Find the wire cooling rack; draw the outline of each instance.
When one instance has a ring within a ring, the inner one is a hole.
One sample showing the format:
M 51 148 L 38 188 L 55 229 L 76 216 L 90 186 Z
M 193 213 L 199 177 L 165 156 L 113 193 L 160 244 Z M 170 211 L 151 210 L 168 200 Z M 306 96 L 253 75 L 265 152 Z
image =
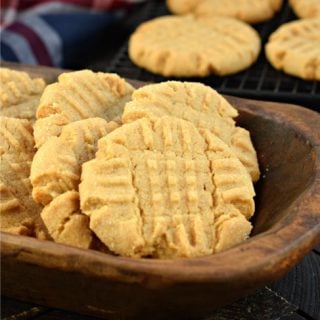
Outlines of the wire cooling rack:
M 151 73 L 134 65 L 130 60 L 128 56 L 128 45 L 127 41 L 118 53 L 108 69 L 109 72 L 115 72 L 124 77 L 150 82 L 158 82 L 170 79 L 175 79 L 189 81 L 198 81 L 206 84 L 214 88 L 221 93 L 242 97 L 246 97 L 256 99 L 277 101 L 300 104 L 318 111 L 320 111 L 320 81 L 306 81 L 288 75 L 273 68 L 267 61 L 263 49 L 256 63 L 248 69 L 235 75 L 222 77 L 214 76 L 210 76 L 203 78 L 190 78 L 186 79 L 172 78 L 167 78 L 157 75 Z M 271 33 L 275 30 L 282 24 L 296 18 L 286 1 L 280 12 L 272 19 L 264 23 L 253 26 L 258 32 L 262 40 L 263 47 Z M 164 0 L 149 0 L 141 11 L 139 17 L 140 23 L 158 16 L 169 14 Z

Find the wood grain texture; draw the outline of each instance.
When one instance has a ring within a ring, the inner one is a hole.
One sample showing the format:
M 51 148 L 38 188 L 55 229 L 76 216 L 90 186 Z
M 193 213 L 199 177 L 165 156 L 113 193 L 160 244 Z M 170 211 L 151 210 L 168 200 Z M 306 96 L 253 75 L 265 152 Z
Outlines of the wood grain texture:
M 211 256 L 196 259 L 168 260 L 133 259 L 113 256 L 88 250 L 83 250 L 54 243 L 6 234 L 2 234 L 1 244 L 2 288 L 4 294 L 43 305 L 52 306 L 113 319 L 136 318 L 150 316 L 154 319 L 185 315 L 189 318 L 207 316 L 212 310 L 249 293 L 265 284 L 278 279 L 295 264 L 320 241 L 320 114 L 296 106 L 226 97 L 240 112 L 238 123 L 250 131 L 259 156 L 263 177 L 257 186 L 256 213 L 254 220 L 254 236 L 249 240 L 227 251 Z
M 229 319 L 242 319 L 247 320 L 251 319 L 282 320 L 300 320 L 311 319 L 318 320 L 317 313 L 320 306 L 320 300 L 314 299 L 314 292 L 320 291 L 319 282 L 320 273 L 314 271 L 318 269 L 320 264 L 319 260 L 313 257 L 315 253 L 311 252 L 283 278 L 275 283 L 269 286 L 273 291 L 268 290 L 264 288 L 247 297 L 222 308 L 207 317 L 198 318 L 198 320 L 218 320 L 220 316 Z M 7 298 L 2 296 L 1 304 L 2 306 L 1 313 L 3 320 L 22 320 L 33 319 L 36 314 L 38 320 L 46 320 L 50 319 L 55 320 L 65 319 L 76 320 L 80 319 L 87 320 L 95 320 L 99 319 L 85 316 L 60 310 L 50 309 Z M 303 316 L 298 314 L 303 312 Z M 287 301 L 282 298 L 286 297 Z M 309 274 L 313 275 L 310 278 Z

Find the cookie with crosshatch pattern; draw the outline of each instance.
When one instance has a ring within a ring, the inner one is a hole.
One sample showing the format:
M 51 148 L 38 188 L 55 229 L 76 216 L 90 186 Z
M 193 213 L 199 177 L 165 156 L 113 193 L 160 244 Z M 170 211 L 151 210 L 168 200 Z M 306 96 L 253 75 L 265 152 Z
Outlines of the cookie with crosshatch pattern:
M 39 106 L 37 110 L 37 120 L 34 127 L 34 133 L 36 144 L 38 148 L 51 136 L 59 136 L 63 126 L 72 122 L 89 118 L 99 117 L 109 121 L 121 116 L 125 103 L 130 100 L 131 95 L 133 91 L 133 87 L 122 78 L 115 74 L 105 73 L 100 72 L 96 73 L 89 70 L 82 70 L 61 74 L 58 78 L 58 82 L 48 85 L 42 95 Z
M 6 68 L 0 68 L 0 116 L 32 120 L 34 120 L 36 112 L 40 99 L 42 93 L 45 87 L 45 83 L 43 79 L 39 78 L 32 79 L 27 73 Z
M 241 21 L 227 17 L 214 17 L 207 19 L 197 19 L 191 16 L 164 16 L 146 22 L 140 25 L 130 37 L 129 46 L 129 57 L 135 64 L 152 72 L 164 76 L 187 77 L 197 76 L 202 77 L 213 74 L 222 76 L 238 72 L 247 68 L 255 62 L 260 50 L 260 39 L 257 33 L 252 27 Z
M 80 212 L 79 205 L 78 186 L 80 181 L 81 167 L 83 163 L 93 158 L 97 149 L 97 143 L 100 138 L 105 136 L 119 125 L 114 122 L 108 122 L 101 118 L 91 118 L 73 122 L 63 127 L 59 137 L 51 137 L 42 145 L 35 155 L 32 164 L 30 177 L 33 188 L 32 195 L 35 201 L 45 206 L 41 213 L 41 216 L 50 234 L 54 241 L 84 248 L 89 248 L 92 244 L 93 236 L 88 226 L 88 218 Z
M 246 168 L 250 174 L 253 181 L 258 181 L 260 174 L 256 152 L 251 141 L 250 134 L 246 129 L 236 126 L 234 119 L 238 114 L 237 110 L 232 107 L 223 96 L 218 93 L 213 89 L 200 83 L 169 81 L 156 84 L 147 85 L 134 91 L 131 101 L 126 104 L 122 118 L 123 123 L 128 123 L 143 117 L 155 118 L 167 115 L 177 117 L 192 122 L 196 127 L 207 129 L 214 133 L 228 145 Z
M 190 122 L 172 117 L 163 117 L 155 119 L 145 118 L 126 124 L 99 140 L 96 158 L 84 163 L 79 190 L 80 194 L 81 210 L 89 216 L 91 229 L 102 242 L 113 252 L 121 255 L 135 257 L 150 256 L 158 258 L 195 257 L 221 251 L 242 241 L 248 237 L 252 227 L 248 220 L 254 212 L 254 191 L 251 179 L 245 168 L 225 143 L 208 130 L 198 129 Z
M 286 73 L 308 80 L 320 80 L 320 17 L 311 18 L 293 21 L 282 25 L 273 33 L 271 35 L 268 42 L 265 47 L 266 54 L 267 58 L 274 68 L 282 70 Z

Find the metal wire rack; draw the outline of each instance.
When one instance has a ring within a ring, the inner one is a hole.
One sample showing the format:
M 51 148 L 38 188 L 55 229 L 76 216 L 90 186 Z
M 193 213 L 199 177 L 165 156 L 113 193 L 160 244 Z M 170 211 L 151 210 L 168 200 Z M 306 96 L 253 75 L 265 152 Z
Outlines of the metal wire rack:
M 224 77 L 210 76 L 204 78 L 174 79 L 189 81 L 198 81 L 206 84 L 214 88 L 221 93 L 242 97 L 246 97 L 256 99 L 277 101 L 300 104 L 318 111 L 320 111 L 320 81 L 306 81 L 288 75 L 273 68 L 267 60 L 262 49 L 260 56 L 255 64 L 248 69 L 244 71 L 234 75 Z M 134 65 L 130 60 L 128 56 L 128 42 L 120 50 L 108 69 L 109 72 L 115 72 L 125 77 L 150 82 L 158 82 L 168 80 L 169 78 L 153 74 Z M 281 11 L 272 19 L 264 23 L 253 26 L 258 32 L 262 40 L 262 47 L 264 46 L 270 34 L 282 24 L 296 18 L 286 1 Z M 163 0 L 152 0 L 147 2 L 139 17 L 140 23 L 158 16 L 169 14 Z

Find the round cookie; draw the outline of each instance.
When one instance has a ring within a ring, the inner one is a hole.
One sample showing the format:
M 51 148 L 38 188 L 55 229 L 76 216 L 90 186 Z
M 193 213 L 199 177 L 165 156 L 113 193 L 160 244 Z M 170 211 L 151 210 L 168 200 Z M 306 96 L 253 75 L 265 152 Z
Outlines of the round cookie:
M 289 74 L 308 80 L 320 80 L 320 17 L 294 21 L 284 24 L 270 36 L 269 40 L 265 48 L 267 58 L 274 68 L 281 70 Z
M 89 216 L 91 229 L 102 242 L 112 251 L 120 255 L 137 257 L 148 256 L 163 258 L 194 257 L 211 254 L 225 249 L 246 239 L 251 231 L 251 225 L 247 219 L 251 217 L 254 211 L 254 189 L 249 175 L 241 163 L 221 140 L 207 130 L 197 129 L 191 122 L 171 117 L 164 117 L 155 119 L 144 118 L 122 126 L 103 138 L 99 140 L 96 158 L 84 164 L 79 188 L 82 211 Z
M 290 0 L 290 4 L 292 8 L 296 15 L 300 18 L 305 18 L 320 17 L 320 0 Z
M 258 181 L 260 173 L 256 153 L 251 141 L 249 132 L 242 128 L 236 127 L 234 119 L 239 113 L 224 98 L 213 89 L 200 83 L 170 81 L 162 83 L 148 85 L 134 91 L 131 101 L 126 104 L 122 118 L 123 123 L 128 123 L 143 117 L 154 118 L 167 115 L 177 117 L 191 122 L 198 128 L 207 129 L 216 135 L 228 145 L 229 145 L 251 175 L 253 181 Z
M 40 99 L 40 97 L 45 87 L 45 83 L 43 79 L 39 78 L 32 79 L 27 73 L 4 68 L 0 68 L 0 116 L 24 119 L 33 120 L 35 119 L 36 112 Z
M 109 121 L 121 115 L 125 103 L 130 100 L 131 94 L 133 91 L 133 87 L 123 79 L 116 74 L 102 73 L 101 72 L 95 73 L 89 70 L 75 71 L 77 72 L 64 73 L 59 76 L 58 82 L 48 85 L 42 95 L 39 106 L 37 110 L 37 120 L 34 127 L 34 136 L 38 149 L 50 136 L 59 136 L 62 127 L 67 124 L 76 121 L 89 118 L 99 117 Z
M 188 77 L 197 76 L 202 77 L 214 74 L 221 76 L 236 73 L 249 67 L 256 59 L 260 50 L 260 38 L 254 29 L 248 25 L 240 21 L 226 17 L 215 17 L 208 19 L 197 19 L 191 16 L 164 16 L 144 23 L 138 27 L 131 37 L 129 43 L 129 55 L 131 59 L 135 64 L 152 72 L 165 76 Z
M 167 4 L 169 8 L 173 13 L 180 14 L 192 13 L 198 17 L 229 16 L 250 23 L 256 23 L 265 21 L 271 19 L 277 11 L 281 8 L 282 0 L 206 0 L 167 0 Z
M 41 216 L 51 236 L 54 241 L 84 248 L 88 248 L 92 246 L 94 238 L 88 226 L 88 218 L 81 213 L 79 206 L 78 186 L 80 181 L 81 165 L 94 157 L 97 147 L 98 140 L 106 135 L 119 125 L 114 122 L 109 122 L 100 118 L 92 118 L 73 122 L 63 127 L 59 137 L 51 137 L 42 145 L 35 155 L 32 164 L 30 177 L 33 188 L 32 195 L 35 201 L 45 206 L 41 214 Z

